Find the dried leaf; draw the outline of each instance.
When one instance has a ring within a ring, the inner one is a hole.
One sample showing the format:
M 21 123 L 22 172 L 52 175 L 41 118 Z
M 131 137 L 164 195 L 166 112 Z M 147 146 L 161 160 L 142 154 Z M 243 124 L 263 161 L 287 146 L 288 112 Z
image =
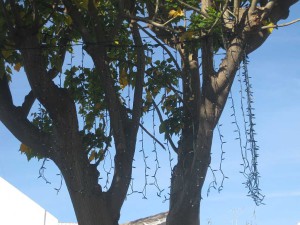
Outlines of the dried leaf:
M 95 159 L 95 158 L 97 154 L 95 150 L 93 150 L 90 155 L 89 158 L 89 160 L 90 162 Z
M 119 80 L 120 85 L 121 89 L 124 89 L 128 84 L 127 74 L 125 68 L 123 68 L 120 73 Z
M 18 72 L 19 72 L 21 67 L 22 67 L 21 62 L 20 64 L 19 62 L 15 64 L 14 69 Z
M 23 153 L 30 153 L 31 149 L 29 147 L 22 143 L 20 147 L 20 151 Z

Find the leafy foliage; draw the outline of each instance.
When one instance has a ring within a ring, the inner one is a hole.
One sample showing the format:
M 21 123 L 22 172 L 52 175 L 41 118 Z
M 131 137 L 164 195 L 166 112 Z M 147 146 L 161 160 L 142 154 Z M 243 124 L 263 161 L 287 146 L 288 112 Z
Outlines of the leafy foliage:
M 237 7 L 233 7 L 233 1 L 210 1 L 211 5 L 203 11 L 204 2 L 193 0 L 182 1 L 178 0 L 150 1 L 71 0 L 25 1 L 2 1 L 0 19 L 0 79 L 4 76 L 14 79 L 13 71 L 20 71 L 24 65 L 32 90 L 26 97 L 23 106 L 17 107 L 13 106 L 7 82 L 3 86 L 10 101 L 8 105 L 14 109 L 24 126 L 37 130 L 36 137 L 43 139 L 43 143 L 28 145 L 50 147 L 46 153 L 23 144 L 33 137 L 22 137 L 20 151 L 26 155 L 28 160 L 32 158 L 52 158 L 66 176 L 75 176 L 79 179 L 66 179 L 71 187 L 76 182 L 81 191 L 87 191 L 89 195 L 76 195 L 76 202 L 80 202 L 82 196 L 99 196 L 103 193 L 98 184 L 99 174 L 96 167 L 107 157 L 110 148 L 115 144 L 115 172 L 110 191 L 103 199 L 103 204 L 108 206 L 116 212 L 108 212 L 116 222 L 130 182 L 137 135 L 139 126 L 160 145 L 164 147 L 143 125 L 142 116 L 156 112 L 159 119 L 159 131 L 178 155 L 178 164 L 173 169 L 172 185 L 178 193 L 170 195 L 172 199 L 170 213 L 176 215 L 197 209 L 200 197 L 199 189 L 203 184 L 210 161 L 212 135 L 226 102 L 236 72 L 252 41 L 261 45 L 273 30 L 261 31 L 261 25 L 272 25 L 270 18 L 255 18 L 255 27 L 248 23 L 253 15 L 247 13 L 249 9 L 241 8 L 246 21 L 235 15 Z M 251 193 L 259 201 L 258 174 L 256 170 L 257 147 L 254 143 L 250 149 L 253 154 L 254 176 L 249 176 Z M 226 48 L 226 54 L 218 71 L 214 70 L 214 54 L 230 42 L 232 49 Z M 60 151 L 53 151 L 53 147 L 49 141 L 73 148 Z M 37 67 L 32 66 L 29 55 L 39 62 Z M 177 135 L 181 137 L 177 146 L 173 143 L 172 138 Z M 35 99 L 39 102 L 33 107 L 31 117 L 27 115 Z M 254 1 L 240 1 L 240 7 L 244 7 Z M 66 56 L 71 56 L 71 63 L 66 65 L 65 60 Z M 81 55 L 81 60 L 73 60 L 73 54 Z M 224 6 L 230 12 L 228 18 L 223 17 L 225 13 Z M 247 37 L 252 31 L 258 40 Z M 196 202 L 195 209 L 189 210 L 191 202 Z M 156 173 L 159 167 L 158 156 L 154 149 L 157 164 Z M 145 162 L 145 175 L 147 184 L 147 163 Z M 147 157 L 142 149 L 144 161 Z M 153 121 L 153 135 L 156 127 Z M 104 208 L 100 203 L 99 212 Z M 177 205 L 172 212 L 172 204 Z M 262 16 L 263 12 L 256 14 Z

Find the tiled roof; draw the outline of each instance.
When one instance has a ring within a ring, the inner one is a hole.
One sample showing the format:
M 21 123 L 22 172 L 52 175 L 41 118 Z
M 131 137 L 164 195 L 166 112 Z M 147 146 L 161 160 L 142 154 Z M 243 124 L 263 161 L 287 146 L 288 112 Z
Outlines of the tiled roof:
M 168 212 L 164 212 L 164 213 L 157 214 L 155 215 L 140 219 L 127 223 L 121 225 L 165 225 L 166 223 L 166 219 Z

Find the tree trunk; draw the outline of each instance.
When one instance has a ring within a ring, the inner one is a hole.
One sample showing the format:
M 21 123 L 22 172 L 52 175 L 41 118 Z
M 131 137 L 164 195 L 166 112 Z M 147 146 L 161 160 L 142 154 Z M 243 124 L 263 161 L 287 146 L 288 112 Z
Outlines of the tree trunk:
M 68 145 L 63 151 L 68 152 L 69 158 L 61 157 L 54 159 L 61 171 L 67 186 L 74 209 L 79 225 L 117 225 L 118 223 L 119 217 L 115 218 L 116 213 L 113 213 L 110 207 L 108 207 L 105 192 L 102 192 L 101 187 L 98 182 L 99 173 L 94 165 L 89 163 L 85 156 L 83 151 L 79 151 L 81 147 L 77 147 L 73 144 Z M 73 143 L 78 143 L 81 141 L 74 137 L 70 142 Z
M 201 190 L 203 186 L 209 164 L 210 164 L 210 155 L 213 135 L 211 127 L 206 121 L 201 121 L 197 134 L 183 134 L 181 145 L 179 149 L 180 151 L 178 155 L 178 163 L 174 168 L 171 180 L 170 209 L 167 219 L 167 225 L 199 225 L 200 223 L 199 216 L 200 210 Z M 192 140 L 192 136 L 197 137 Z M 192 150 L 190 144 L 192 141 Z
M 87 156 L 87 153 L 83 147 L 82 138 L 78 130 L 76 113 L 69 109 L 69 114 L 64 116 L 64 121 L 69 121 L 68 126 L 64 126 L 58 122 L 54 122 L 53 139 L 53 143 L 52 147 L 54 151 L 52 159 L 56 164 L 60 170 L 65 180 L 79 225 L 117 225 L 119 218 L 118 213 L 114 213 L 107 203 L 110 200 L 106 198 L 106 193 L 102 191 L 101 187 L 98 182 L 99 174 L 96 165 L 90 163 Z M 73 120 L 74 126 L 69 126 Z M 67 107 L 70 109 L 71 106 Z
M 86 194 L 74 191 L 69 188 L 68 188 L 71 197 L 75 212 L 79 225 L 118 225 L 118 220 L 113 221 L 113 217 L 110 215 L 114 214 L 108 209 L 105 199 L 100 195 L 96 193 L 90 194 L 92 193 Z
M 67 183 L 69 183 L 66 178 L 65 178 L 70 195 L 74 209 L 79 225 L 118 225 L 118 219 L 120 218 L 114 219 L 113 214 L 107 205 L 107 202 L 103 193 L 95 189 L 94 192 L 87 192 L 83 190 L 73 190 L 72 186 Z

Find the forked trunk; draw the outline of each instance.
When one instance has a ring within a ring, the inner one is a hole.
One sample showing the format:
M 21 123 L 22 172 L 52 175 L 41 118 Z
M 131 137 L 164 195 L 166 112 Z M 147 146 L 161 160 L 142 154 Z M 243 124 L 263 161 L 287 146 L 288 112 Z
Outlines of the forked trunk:
M 79 225 L 118 225 L 118 220 L 113 220 L 112 212 L 111 211 L 107 206 L 105 199 L 100 195 L 96 193 L 88 194 L 84 194 L 79 192 L 75 192 L 69 189 L 76 216 L 78 221 Z
M 72 190 L 69 189 L 70 195 L 71 197 L 75 212 L 79 225 L 118 225 L 118 218 L 116 219 L 113 218 L 113 214 L 107 205 L 107 203 L 104 197 L 99 193 L 90 193 L 88 194 L 82 193 Z
M 119 212 L 114 212 L 112 208 L 110 207 L 106 193 L 101 190 L 101 187 L 98 183 L 99 172 L 97 170 L 96 166 L 90 163 L 82 150 L 79 136 L 73 136 L 71 141 L 67 141 L 62 140 L 63 144 L 59 149 L 63 154 L 59 156 L 59 152 L 54 160 L 60 169 L 64 178 L 67 187 L 69 192 L 76 216 L 79 225 L 118 225 L 119 216 Z M 67 158 L 63 156 L 66 152 L 69 157 Z

